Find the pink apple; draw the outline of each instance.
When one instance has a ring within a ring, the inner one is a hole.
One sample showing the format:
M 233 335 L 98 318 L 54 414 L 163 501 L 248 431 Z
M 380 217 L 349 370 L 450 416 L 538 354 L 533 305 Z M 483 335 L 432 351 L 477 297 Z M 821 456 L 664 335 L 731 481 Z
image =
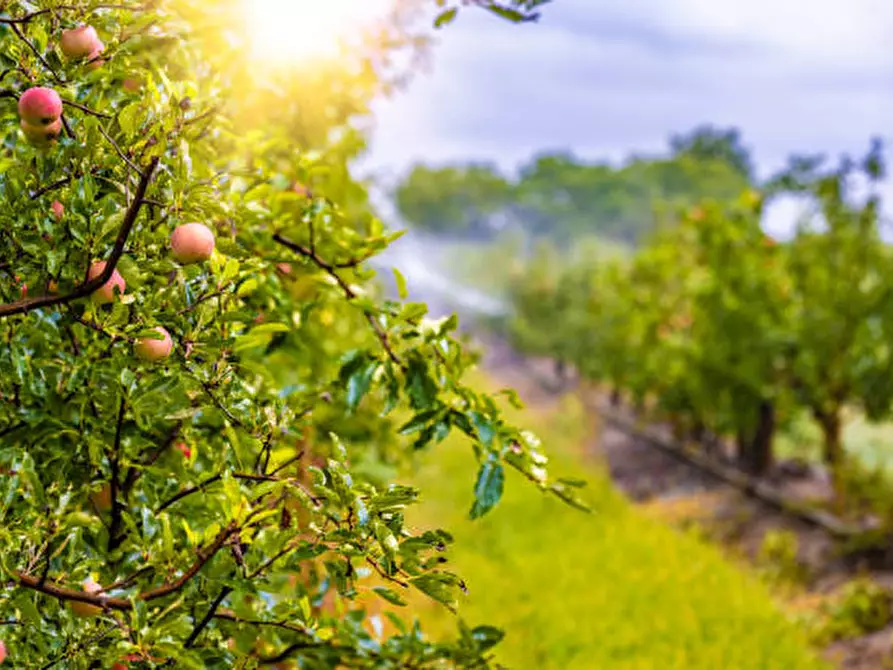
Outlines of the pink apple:
M 95 29 L 87 24 L 76 28 L 63 31 L 60 41 L 60 46 L 65 56 L 69 59 L 75 60 L 85 58 L 98 49 L 100 52 L 103 48 L 103 45 Z
M 134 346 L 134 351 L 136 355 L 144 360 L 152 362 L 158 361 L 168 357 L 170 355 L 173 345 L 172 339 L 168 331 L 160 326 L 153 329 L 162 336 L 162 339 L 155 339 L 147 337 L 137 340 Z
M 205 261 L 210 258 L 215 247 L 215 241 L 213 233 L 208 227 L 200 223 L 189 223 L 176 227 L 171 237 L 171 247 L 173 257 L 182 264 L 188 264 Z
M 52 202 L 51 207 L 52 212 L 57 222 L 61 221 L 64 217 L 65 209 L 63 204 L 57 200 Z
M 101 67 L 105 62 L 105 60 L 99 57 L 102 55 L 104 47 L 101 46 L 95 50 L 88 55 L 88 59 L 87 66 L 89 70 L 95 70 Z
M 25 91 L 19 99 L 18 104 L 18 111 L 21 118 L 30 124 L 46 126 L 58 120 L 63 110 L 61 98 L 55 90 L 43 87 L 34 87 Z
M 100 607 L 79 601 L 69 601 L 70 607 L 75 614 L 81 617 L 91 617 L 100 614 L 102 610 Z M 96 593 L 103 588 L 90 577 L 83 583 L 83 590 L 87 593 Z
M 1 639 L 0 642 L 0 663 L 3 663 L 7 657 L 7 649 L 5 644 Z
M 43 147 L 48 146 L 54 142 L 60 134 L 62 129 L 62 123 L 60 118 L 46 125 L 32 124 L 23 119 L 20 121 L 20 126 L 28 142 L 34 146 Z
M 103 304 L 112 302 L 116 299 L 115 292 L 116 287 L 122 295 L 126 287 L 126 282 L 116 268 L 112 274 L 109 280 L 92 294 L 93 300 L 99 304 Z M 107 265 L 105 261 L 93 262 L 88 272 L 88 278 L 93 279 L 101 275 Z

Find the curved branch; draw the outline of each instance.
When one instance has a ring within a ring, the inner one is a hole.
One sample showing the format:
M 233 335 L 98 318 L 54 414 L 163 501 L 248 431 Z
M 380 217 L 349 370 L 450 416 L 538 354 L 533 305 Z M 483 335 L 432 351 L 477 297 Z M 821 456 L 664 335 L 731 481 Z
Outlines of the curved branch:
M 143 204 L 145 193 L 159 163 L 158 157 L 154 157 L 142 175 L 136 190 L 134 199 L 127 210 L 112 251 L 106 262 L 103 272 L 96 277 L 78 286 L 68 294 L 62 295 L 46 295 L 22 300 L 0 306 L 0 318 L 26 313 L 41 308 L 61 304 L 65 304 L 89 295 L 109 281 L 124 250 L 125 245 Z

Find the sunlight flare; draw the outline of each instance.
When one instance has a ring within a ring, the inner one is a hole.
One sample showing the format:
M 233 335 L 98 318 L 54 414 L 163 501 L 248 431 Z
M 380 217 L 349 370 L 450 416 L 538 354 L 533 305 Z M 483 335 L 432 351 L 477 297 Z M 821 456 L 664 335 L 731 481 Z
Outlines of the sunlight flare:
M 301 61 L 337 58 L 342 44 L 376 19 L 384 15 L 391 5 L 391 0 L 244 0 L 247 29 L 254 58 L 263 61 L 279 63 L 296 63 Z

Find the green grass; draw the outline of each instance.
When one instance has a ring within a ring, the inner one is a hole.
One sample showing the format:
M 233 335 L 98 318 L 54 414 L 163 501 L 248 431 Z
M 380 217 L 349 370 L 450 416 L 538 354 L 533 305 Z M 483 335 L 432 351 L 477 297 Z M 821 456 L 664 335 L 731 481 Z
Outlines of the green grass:
M 474 523 L 466 519 L 475 464 L 468 444 L 452 438 L 425 457 L 412 482 L 422 487 L 424 499 L 409 520 L 416 525 L 446 527 L 455 533 L 457 542 L 451 554 L 452 567 L 467 580 L 471 595 L 460 604 L 460 614 L 469 625 L 488 623 L 502 627 L 508 635 L 498 649 L 498 660 L 512 668 L 663 670 L 825 669 L 808 648 L 801 633 L 778 612 L 764 584 L 723 559 L 718 549 L 647 518 L 624 500 L 600 471 L 579 454 L 588 420 L 577 403 L 567 399 L 558 410 L 514 416 L 536 431 L 550 448 L 552 472 L 585 477 L 590 481 L 587 497 L 595 509 L 593 515 L 584 515 L 541 493 L 518 477 L 508 476 L 506 497 L 490 515 Z M 441 607 L 416 599 L 423 625 L 435 638 L 455 632 L 455 618 Z

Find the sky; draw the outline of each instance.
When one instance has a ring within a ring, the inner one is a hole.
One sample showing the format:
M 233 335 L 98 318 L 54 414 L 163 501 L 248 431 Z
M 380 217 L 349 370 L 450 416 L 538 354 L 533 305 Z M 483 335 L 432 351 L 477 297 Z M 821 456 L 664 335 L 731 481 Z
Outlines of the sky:
M 454 23 L 438 32 L 428 72 L 417 74 L 407 90 L 377 104 L 371 150 L 360 166 L 391 182 L 414 162 L 493 161 L 508 172 L 539 151 L 568 149 L 584 159 L 619 161 L 633 153 L 664 152 L 670 134 L 688 131 L 702 123 L 739 127 L 762 176 L 780 169 L 791 153 L 864 154 L 873 135 L 893 141 L 893 2 L 882 0 L 552 0 L 537 23 L 512 25 L 478 9 L 464 9 Z M 766 227 L 786 227 L 786 211 Z

